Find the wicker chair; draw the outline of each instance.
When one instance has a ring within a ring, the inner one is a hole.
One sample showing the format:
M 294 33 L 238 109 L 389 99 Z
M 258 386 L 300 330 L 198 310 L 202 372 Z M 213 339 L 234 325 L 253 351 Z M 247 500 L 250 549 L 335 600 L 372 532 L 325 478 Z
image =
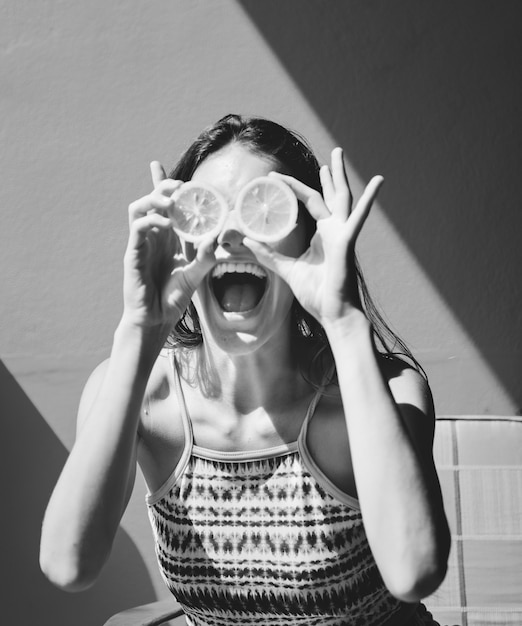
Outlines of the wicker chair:
M 179 604 L 173 599 L 159 601 L 149 604 L 143 605 L 120 612 L 109 619 L 104 626 L 157 626 L 169 624 L 184 624 L 183 612 Z M 175 618 L 181 618 L 174 622 Z

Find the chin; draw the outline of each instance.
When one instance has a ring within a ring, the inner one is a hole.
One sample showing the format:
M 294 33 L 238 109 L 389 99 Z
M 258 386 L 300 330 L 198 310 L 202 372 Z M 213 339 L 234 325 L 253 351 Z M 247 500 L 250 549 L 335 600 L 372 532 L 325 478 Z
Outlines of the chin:
M 216 337 L 215 333 L 212 334 L 212 343 L 218 347 L 229 356 L 234 357 L 247 356 L 256 352 L 267 342 L 262 340 L 259 336 L 250 333 L 238 332 L 226 336 L 221 334 Z

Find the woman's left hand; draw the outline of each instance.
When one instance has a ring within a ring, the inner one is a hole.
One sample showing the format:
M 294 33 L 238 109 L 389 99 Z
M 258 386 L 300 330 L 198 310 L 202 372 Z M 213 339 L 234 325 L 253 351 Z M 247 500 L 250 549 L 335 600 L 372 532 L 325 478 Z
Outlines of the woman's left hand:
M 317 220 L 317 230 L 312 239 L 309 248 L 298 259 L 283 255 L 274 248 L 246 238 L 245 243 L 254 253 L 260 262 L 279 275 L 288 283 L 299 303 L 323 325 L 345 317 L 355 310 L 361 310 L 356 276 L 354 251 L 357 238 L 371 209 L 383 180 L 382 176 L 375 176 L 368 184 L 352 211 L 352 196 L 346 174 L 342 150 L 336 147 L 332 152 L 331 169 L 324 165 L 320 171 L 323 194 L 292 177 L 276 173 L 271 174 L 287 183 L 312 216 Z

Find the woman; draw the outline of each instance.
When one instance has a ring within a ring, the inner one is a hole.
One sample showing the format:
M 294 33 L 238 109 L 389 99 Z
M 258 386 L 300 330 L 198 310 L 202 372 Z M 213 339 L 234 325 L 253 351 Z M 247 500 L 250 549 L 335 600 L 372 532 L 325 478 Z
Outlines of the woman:
M 381 176 L 372 179 L 354 208 L 340 148 L 333 151 L 331 167 L 320 167 L 300 137 L 269 121 L 229 115 L 200 135 L 168 178 L 158 162 L 152 164 L 154 191 L 130 205 L 130 235 L 124 263 L 124 312 L 116 330 L 110 358 L 92 373 L 81 399 L 77 440 L 48 505 L 42 533 L 41 564 L 49 579 L 66 589 L 81 590 L 94 581 L 106 560 L 134 483 L 136 460 L 140 463 L 150 492 L 147 499 L 160 568 L 166 582 L 186 611 L 188 623 L 196 625 L 263 624 L 395 625 L 435 624 L 419 600 L 434 591 L 445 577 L 449 547 L 449 534 L 431 451 L 434 425 L 433 405 L 426 381 L 415 361 L 395 357 L 387 346 L 390 333 L 370 301 L 354 256 L 355 242 L 382 183 Z M 298 226 L 273 247 L 244 237 L 232 210 L 218 236 L 195 247 L 177 240 L 169 217 L 173 194 L 186 179 L 211 184 L 233 205 L 240 190 L 254 178 L 271 174 L 289 185 L 300 202 Z

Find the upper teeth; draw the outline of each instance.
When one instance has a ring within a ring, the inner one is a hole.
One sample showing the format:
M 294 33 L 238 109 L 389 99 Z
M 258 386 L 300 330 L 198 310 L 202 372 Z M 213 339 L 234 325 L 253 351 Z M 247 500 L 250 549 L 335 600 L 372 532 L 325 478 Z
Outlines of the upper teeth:
M 221 263 L 216 265 L 212 272 L 212 278 L 218 278 L 222 276 L 226 273 L 249 273 L 260 278 L 265 278 L 266 274 L 260 266 L 252 263 Z

